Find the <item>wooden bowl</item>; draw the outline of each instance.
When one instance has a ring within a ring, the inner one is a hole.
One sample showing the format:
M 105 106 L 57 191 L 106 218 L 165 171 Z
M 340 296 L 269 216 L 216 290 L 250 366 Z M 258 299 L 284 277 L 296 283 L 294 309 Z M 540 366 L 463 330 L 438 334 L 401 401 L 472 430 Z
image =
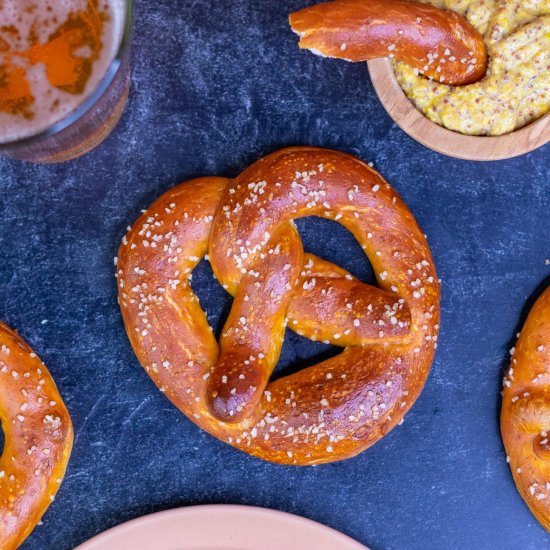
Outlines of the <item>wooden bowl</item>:
M 454 157 L 469 160 L 485 161 L 512 158 L 534 150 L 550 141 L 550 113 L 526 126 L 511 133 L 500 136 L 473 136 L 461 134 L 442 127 L 432 122 L 420 112 L 406 96 L 396 79 L 390 60 L 385 58 L 368 61 L 368 66 L 370 77 L 376 92 L 385 109 L 399 127 L 415 140 L 436 151 Z

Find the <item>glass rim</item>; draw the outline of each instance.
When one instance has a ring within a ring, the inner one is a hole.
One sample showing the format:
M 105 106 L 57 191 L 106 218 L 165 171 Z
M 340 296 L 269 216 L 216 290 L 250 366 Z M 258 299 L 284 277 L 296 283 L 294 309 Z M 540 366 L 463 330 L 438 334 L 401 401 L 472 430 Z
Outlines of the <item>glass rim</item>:
M 45 129 L 36 134 L 11 141 L 0 143 L 0 152 L 4 149 L 8 149 L 19 145 L 23 146 L 32 144 L 55 135 L 67 128 L 91 111 L 96 104 L 105 93 L 113 81 L 123 61 L 130 44 L 134 3 L 134 0 L 123 0 L 125 7 L 124 22 L 120 44 L 114 57 L 104 75 L 97 86 L 81 104 L 62 119 Z

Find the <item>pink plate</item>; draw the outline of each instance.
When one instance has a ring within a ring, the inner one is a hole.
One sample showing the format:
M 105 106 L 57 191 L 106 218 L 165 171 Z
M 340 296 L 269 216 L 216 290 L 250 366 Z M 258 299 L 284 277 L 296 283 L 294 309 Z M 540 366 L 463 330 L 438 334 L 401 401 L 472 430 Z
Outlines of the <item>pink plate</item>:
M 275 550 L 369 550 L 362 545 L 342 534 L 316 522 L 286 513 L 260 508 L 231 505 L 204 505 L 176 509 L 147 516 L 122 524 L 96 537 L 74 550 Z

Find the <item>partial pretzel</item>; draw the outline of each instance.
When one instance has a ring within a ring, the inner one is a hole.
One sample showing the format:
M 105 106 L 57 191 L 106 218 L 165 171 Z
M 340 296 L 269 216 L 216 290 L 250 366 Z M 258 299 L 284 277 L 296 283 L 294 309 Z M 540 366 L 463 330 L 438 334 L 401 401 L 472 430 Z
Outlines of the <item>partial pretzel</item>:
M 128 335 L 138 358 L 155 383 L 183 413 L 209 433 L 246 452 L 274 462 L 304 465 L 346 459 L 369 447 L 400 422 L 421 391 L 433 358 L 439 326 L 439 287 L 434 265 L 424 235 L 395 191 L 373 169 L 350 155 L 316 148 L 298 147 L 279 151 L 253 164 L 234 180 L 207 178 L 189 181 L 166 193 L 138 220 L 123 241 L 118 258 L 119 301 Z M 381 289 L 367 286 L 339 267 L 304 252 L 292 219 L 313 214 L 338 221 L 353 233 L 372 262 Z M 207 252 L 217 279 L 235 298 L 218 346 L 190 283 L 191 272 Z M 305 336 L 344 347 L 342 354 L 287 377 L 268 382 L 280 353 L 286 326 Z
M 0 416 L 5 439 L 4 450 L 0 460 L 0 538 L 2 550 L 13 550 L 22 544 L 40 520 L 57 493 L 65 472 L 72 447 L 73 435 L 71 420 L 53 380 L 44 364 L 16 333 L 0 322 Z
M 530 312 L 512 354 L 511 366 L 504 380 L 501 419 L 501 431 L 511 470 L 518 490 L 534 515 L 545 528 L 550 532 L 550 336 L 550 287 L 539 298 Z
M 326 57 L 333 57 L 355 62 L 384 57 L 389 57 L 407 63 L 426 77 L 453 85 L 463 85 L 475 82 L 484 76 L 487 68 L 487 53 L 482 37 L 466 19 L 455 12 L 442 10 L 431 5 L 405 0 L 336 0 L 309 7 L 290 15 L 290 23 L 293 30 L 301 37 L 299 46 Z

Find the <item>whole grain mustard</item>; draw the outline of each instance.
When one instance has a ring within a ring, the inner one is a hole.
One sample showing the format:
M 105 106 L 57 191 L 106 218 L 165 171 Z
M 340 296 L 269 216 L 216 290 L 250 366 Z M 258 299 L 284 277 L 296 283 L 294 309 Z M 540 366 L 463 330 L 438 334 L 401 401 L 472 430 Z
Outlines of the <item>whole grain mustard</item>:
M 488 74 L 480 81 L 470 85 L 456 87 L 431 81 L 421 76 L 411 67 L 403 63 L 394 63 L 396 77 L 407 96 L 430 120 L 451 130 L 470 135 L 500 135 L 511 132 L 541 117 L 550 110 L 550 0 L 429 0 L 434 5 L 461 13 L 482 34 L 489 53 Z

